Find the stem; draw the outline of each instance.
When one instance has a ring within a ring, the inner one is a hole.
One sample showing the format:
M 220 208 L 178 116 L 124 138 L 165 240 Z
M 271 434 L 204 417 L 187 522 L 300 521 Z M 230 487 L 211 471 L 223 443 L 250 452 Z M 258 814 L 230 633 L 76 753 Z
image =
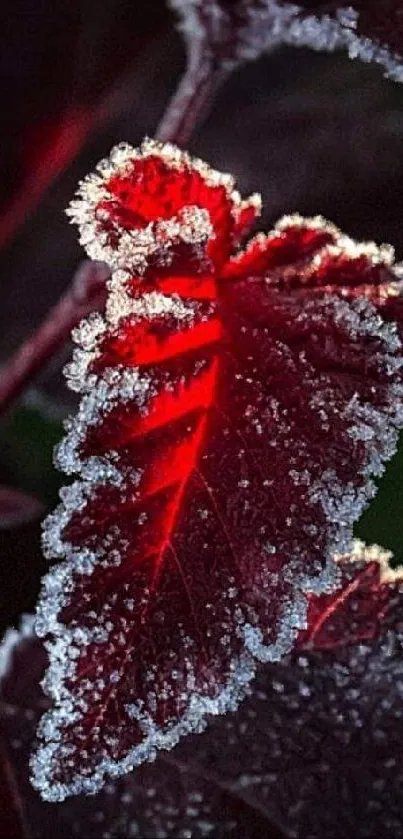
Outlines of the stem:
M 1 370 L 0 379 L 0 414 L 16 398 L 48 360 L 61 348 L 69 337 L 72 328 L 78 324 L 80 320 L 91 312 L 104 308 L 106 297 L 106 280 L 109 275 L 109 270 L 103 262 L 92 262 L 88 260 L 82 263 L 75 274 L 67 291 L 56 305 L 51 309 L 42 325 L 27 339 Z
M 201 54 L 199 58 L 189 62 L 189 66 L 180 82 L 178 87 L 167 107 L 158 127 L 155 135 L 158 140 L 165 142 L 172 142 L 182 146 L 186 146 L 195 128 L 202 120 L 211 104 L 217 90 L 228 74 L 227 70 L 220 65 L 215 64 L 212 58 Z

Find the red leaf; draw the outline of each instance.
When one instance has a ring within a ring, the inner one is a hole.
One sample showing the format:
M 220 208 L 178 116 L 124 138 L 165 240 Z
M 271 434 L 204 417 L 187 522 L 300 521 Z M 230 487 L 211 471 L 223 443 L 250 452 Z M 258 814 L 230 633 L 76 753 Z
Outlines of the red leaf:
M 60 467 L 81 477 L 62 492 L 62 506 L 47 520 L 44 543 L 49 556 L 66 558 L 45 580 L 36 631 L 53 636 L 49 643 L 51 663 L 45 684 L 56 705 L 40 724 L 39 735 L 45 742 L 33 760 L 34 782 L 45 798 L 57 801 L 74 792 L 99 790 L 106 774 L 118 775 L 155 756 L 156 748 L 171 748 L 183 734 L 203 728 L 206 715 L 235 707 L 244 695 L 258 660 L 276 660 L 292 647 L 299 630 L 306 625 L 307 594 L 329 591 L 338 579 L 333 553 L 348 550 L 352 526 L 376 490 L 370 475 L 379 475 L 395 448 L 398 429 L 403 423 L 400 343 L 394 325 L 385 324 L 368 299 L 354 297 L 365 279 L 365 294 L 378 302 L 396 290 L 392 250 L 357 245 L 321 219 L 285 218 L 257 249 L 253 243 L 244 255 L 233 253 L 245 207 L 229 176 L 223 176 L 175 148 L 146 141 L 140 152 L 121 145 L 82 186 L 71 211 L 90 256 L 109 262 L 114 270 L 105 317 L 92 316 L 74 334 L 80 346 L 67 373 L 73 388 L 84 393 L 80 409 L 57 453 Z
M 334 647 L 373 640 L 378 634 L 388 615 L 393 615 L 396 604 L 401 600 L 403 571 L 401 566 L 393 570 L 389 564 L 391 553 L 375 545 L 368 547 L 357 539 L 351 554 L 339 556 L 339 560 L 342 572 L 342 585 L 335 593 L 310 597 L 308 612 L 308 628 L 300 633 L 297 646 L 301 648 L 330 649 Z

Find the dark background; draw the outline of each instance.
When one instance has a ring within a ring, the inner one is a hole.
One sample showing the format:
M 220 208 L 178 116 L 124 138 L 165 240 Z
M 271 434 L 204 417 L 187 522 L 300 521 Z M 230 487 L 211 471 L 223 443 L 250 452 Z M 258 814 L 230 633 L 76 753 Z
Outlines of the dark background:
M 2 109 L 0 153 L 0 362 L 15 350 L 62 294 L 83 254 L 63 212 L 78 182 L 114 144 L 124 139 L 136 145 L 145 134 L 152 135 L 185 65 L 185 52 L 171 12 L 158 0 L 84 0 L 3 0 L 0 11 L 0 82 Z M 263 227 L 270 226 L 280 215 L 297 210 L 304 214 L 322 213 L 354 237 L 391 242 L 403 258 L 403 87 L 383 78 L 381 68 L 350 61 L 345 54 L 325 55 L 285 47 L 240 68 L 224 85 L 202 128 L 193 137 L 189 150 L 236 175 L 242 192 L 261 191 L 264 201 Z M 36 390 L 0 422 L 0 482 L 27 490 L 51 506 L 62 478 L 51 467 L 51 449 L 61 434 L 60 419 L 75 402 L 64 386 L 60 370 L 69 352 L 68 347 L 38 378 Z M 1 562 L 1 626 L 15 623 L 21 611 L 32 610 L 45 563 L 39 551 L 39 522 L 17 530 L 0 532 Z M 377 500 L 357 530 L 360 535 L 393 548 L 399 561 L 403 530 L 401 519 L 403 484 L 400 478 L 403 455 L 390 466 Z

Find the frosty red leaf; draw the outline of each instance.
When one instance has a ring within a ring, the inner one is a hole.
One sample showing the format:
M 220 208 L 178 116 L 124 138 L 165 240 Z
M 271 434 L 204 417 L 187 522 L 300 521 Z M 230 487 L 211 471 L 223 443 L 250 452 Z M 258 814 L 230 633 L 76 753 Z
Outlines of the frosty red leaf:
M 291 649 L 306 620 L 308 596 L 334 590 L 339 576 L 333 554 L 349 551 L 352 526 L 375 492 L 374 480 L 395 450 L 398 430 L 403 425 L 400 338 L 395 324 L 383 321 L 376 308 L 388 315 L 388 301 L 400 295 L 400 274 L 389 246 L 358 245 L 321 218 L 285 217 L 268 236 L 260 234 L 242 251 L 239 241 L 260 209 L 257 195 L 243 202 L 230 176 L 216 172 L 173 146 L 145 141 L 139 151 L 122 144 L 82 184 L 70 212 L 89 255 L 112 265 L 105 317 L 91 315 L 73 334 L 78 347 L 66 372 L 71 387 L 82 394 L 81 404 L 57 453 L 58 466 L 77 479 L 61 492 L 62 504 L 46 522 L 43 542 L 48 556 L 64 560 L 46 576 L 38 610 L 36 631 L 47 638 L 50 666 L 44 684 L 55 705 L 39 726 L 40 747 L 33 760 L 34 783 L 47 800 L 60 800 L 72 793 L 98 791 L 107 775 L 117 776 L 175 744 L 182 735 L 203 728 L 206 716 L 236 707 L 253 676 L 256 661 L 275 661 Z
M 394 608 L 402 600 L 403 582 L 403 569 L 401 565 L 394 569 L 390 564 L 392 553 L 376 545 L 368 546 L 356 539 L 351 553 L 337 557 L 342 573 L 341 585 L 334 593 L 311 597 L 308 610 L 308 628 L 300 633 L 297 644 L 299 648 L 323 650 L 370 641 L 378 635 L 382 624 L 386 624 L 389 615 L 393 618 L 395 613 Z

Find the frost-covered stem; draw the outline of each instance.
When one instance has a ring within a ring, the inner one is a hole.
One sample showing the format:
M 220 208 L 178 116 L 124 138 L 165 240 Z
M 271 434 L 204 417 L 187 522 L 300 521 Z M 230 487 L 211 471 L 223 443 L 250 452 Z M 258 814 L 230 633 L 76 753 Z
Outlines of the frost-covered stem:
M 186 146 L 195 128 L 201 121 L 212 104 L 216 91 L 230 71 L 220 63 L 216 62 L 212 57 L 201 54 L 197 60 L 190 60 L 188 68 L 181 80 L 178 87 L 166 109 L 155 134 L 156 139 L 165 142 L 173 142 L 181 147 Z
M 28 828 L 24 815 L 22 802 L 14 775 L 13 769 L 3 746 L 0 743 L 0 818 L 1 836 L 11 839 L 29 839 L 30 834 Z
M 73 327 L 77 325 L 81 319 L 93 311 L 102 309 L 106 299 L 106 281 L 109 275 L 109 270 L 105 263 L 87 260 L 80 265 L 67 290 L 60 300 L 50 311 L 42 324 L 22 345 L 0 371 L 0 414 L 28 386 L 35 375 L 67 340 Z

